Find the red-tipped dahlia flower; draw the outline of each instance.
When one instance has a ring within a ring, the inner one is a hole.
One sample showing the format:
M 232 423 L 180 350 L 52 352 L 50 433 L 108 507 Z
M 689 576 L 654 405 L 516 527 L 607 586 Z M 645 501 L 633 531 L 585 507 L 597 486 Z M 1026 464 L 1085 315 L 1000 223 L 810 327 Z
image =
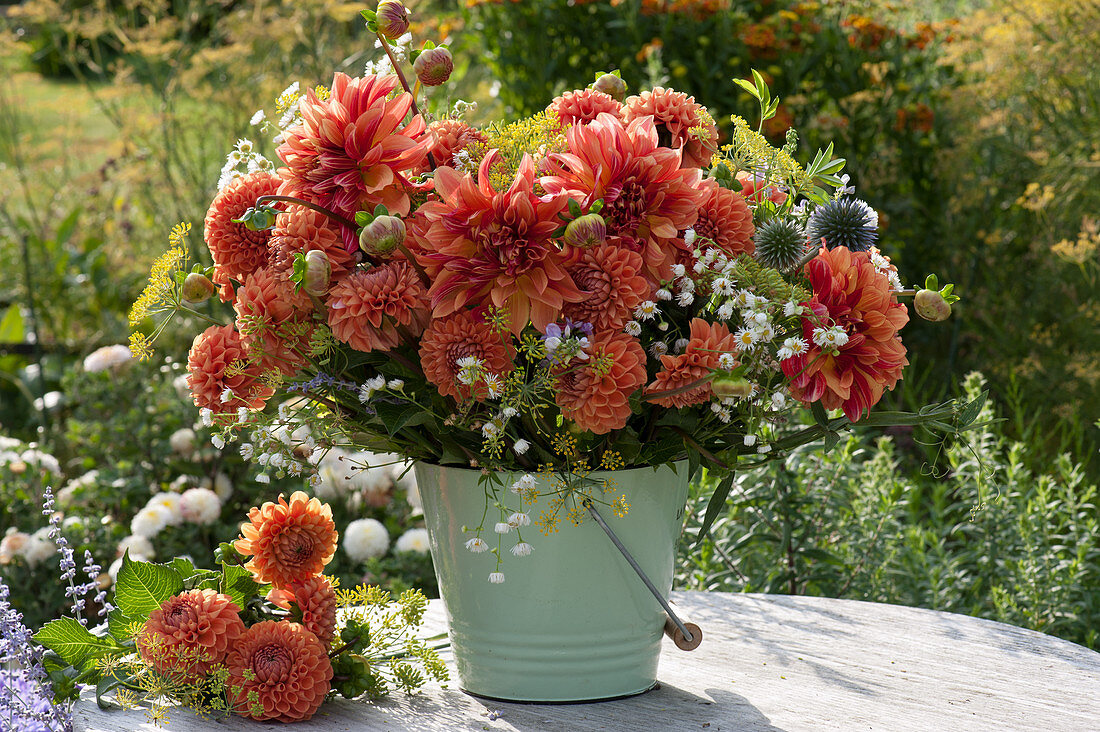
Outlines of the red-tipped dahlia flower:
M 626 126 L 611 115 L 602 114 L 592 123 L 571 127 L 566 133 L 568 152 L 550 155 L 547 162 L 550 174 L 540 179 L 542 187 L 551 194 L 563 194 L 582 201 L 584 210 L 600 198 L 605 204 L 600 213 L 606 223 L 609 243 L 641 253 L 651 280 L 656 286 L 660 281 L 671 279 L 674 245 L 680 233 L 694 224 L 704 194 L 695 188 L 700 178 L 699 170 L 681 170 L 679 155 L 670 149 L 658 147 L 657 134 L 651 117 L 642 117 Z
M 813 314 L 802 317 L 803 337 L 810 346 L 805 353 L 781 361 L 782 370 L 790 379 L 791 396 L 807 404 L 819 401 L 827 409 L 841 408 L 850 421 L 855 422 L 881 398 L 884 390 L 894 388 L 908 362 L 898 332 L 908 321 L 907 309 L 897 302 L 886 275 L 875 270 L 869 252 L 851 252 L 842 246 L 830 251 L 822 248 L 819 255 L 806 266 L 814 296 L 803 304 L 811 309 Z M 822 348 L 814 340 L 815 328 L 841 327 L 847 336 L 847 341 L 839 347 Z
M 430 151 L 437 166 L 454 166 L 454 155 L 474 145 L 486 146 L 488 140 L 483 133 L 467 124 L 458 120 L 442 119 L 431 123 L 428 128 L 433 141 Z
M 412 96 L 404 92 L 388 98 L 399 82 L 391 75 L 353 78 L 338 72 L 334 77 L 328 99 L 322 99 L 310 90 L 300 106 L 302 122 L 289 129 L 277 153 L 286 165 L 278 171 L 283 180 L 280 194 L 303 198 L 351 219 L 358 210 L 371 210 L 383 203 L 391 213 L 406 214 L 411 210 L 406 172 L 422 168 L 431 139 L 419 114 L 405 126 L 404 119 L 412 104 Z M 357 245 L 353 231 L 343 226 L 344 245 L 352 252 Z
M 585 361 L 573 360 L 569 365 L 556 370 L 556 388 L 555 399 L 565 418 L 573 421 L 581 428 L 600 435 L 624 427 L 631 414 L 629 396 L 646 381 L 646 355 L 638 339 L 621 332 L 606 332 L 596 336 L 588 351 L 589 359 Z
M 235 304 L 236 324 L 243 344 L 262 370 L 276 369 L 284 374 L 293 374 L 306 363 L 312 326 L 310 322 L 312 304 L 305 292 L 298 292 L 286 273 L 267 266 L 246 276 L 237 291 Z
M 225 658 L 229 676 L 225 683 L 233 712 L 259 721 L 272 720 L 287 722 L 307 720 L 318 710 L 329 690 L 333 672 L 325 647 L 316 636 L 300 624 L 286 621 L 264 621 L 249 627 Z M 258 697 L 255 702 L 248 700 L 253 691 Z
M 291 610 L 291 603 L 295 603 L 302 614 L 301 623 L 321 641 L 327 648 L 335 637 L 336 619 L 336 596 L 330 580 L 321 574 L 294 584 L 287 589 L 273 589 L 267 594 L 267 599 L 285 610 Z
M 210 409 L 214 412 L 236 412 L 241 406 L 253 409 L 261 409 L 274 391 L 260 380 L 264 369 L 257 363 L 253 363 L 241 337 L 232 325 L 209 327 L 195 338 L 189 353 L 187 381 L 196 407 Z
M 213 666 L 222 662 L 228 650 L 245 631 L 245 625 L 239 616 L 240 610 L 231 597 L 218 593 L 212 589 L 186 591 L 165 600 L 158 609 L 152 611 L 143 627 L 135 637 L 137 650 L 143 661 L 152 666 L 157 672 L 175 682 L 195 683 L 207 675 Z
M 707 167 L 713 155 L 717 139 L 717 128 L 704 107 L 696 103 L 693 97 L 674 90 L 657 87 L 652 90 L 627 98 L 624 103 L 624 121 L 628 122 L 648 115 L 654 118 L 661 144 L 666 147 L 682 149 L 684 167 Z
M 650 297 L 653 289 L 644 275 L 644 265 L 640 253 L 605 244 L 589 249 L 576 249 L 571 252 L 571 263 L 566 267 L 577 286 L 587 293 L 587 298 L 580 302 L 567 304 L 563 309 L 563 315 L 577 322 L 591 323 L 595 332 L 620 330 L 631 317 L 635 308 Z
M 741 194 L 720 186 L 712 178 L 701 182 L 700 187 L 706 196 L 699 210 L 698 218 L 693 228 L 697 237 L 694 247 L 708 246 L 698 239 L 706 239 L 729 256 L 734 257 L 741 253 L 752 254 L 755 249 L 753 237 L 755 232 L 752 212 Z
M 277 503 L 267 502 L 249 511 L 249 522 L 241 524 L 241 537 L 234 542 L 235 549 L 243 555 L 253 557 L 245 565 L 260 584 L 272 583 L 276 588 L 288 588 L 322 572 L 335 553 L 338 538 L 330 507 L 300 490 L 291 495 L 289 503 L 281 494 Z
M 600 113 L 608 113 L 618 119 L 623 120 L 623 105 L 605 93 L 590 88 L 566 92 L 554 99 L 547 109 L 555 114 L 564 126 L 586 123 L 595 120 Z
M 665 355 L 661 357 L 663 368 L 656 376 L 655 380 L 646 387 L 646 393 L 651 395 L 685 387 L 709 375 L 718 368 L 719 359 L 722 354 L 736 355 L 737 351 L 735 337 L 723 323 L 712 323 L 696 318 L 691 321 L 689 341 L 683 353 L 678 355 Z M 659 405 L 670 408 L 679 408 L 705 402 L 715 396 L 711 384 L 707 381 L 685 391 L 650 400 Z
M 530 320 L 538 330 L 557 320 L 565 303 L 585 299 L 564 269 L 564 256 L 551 237 L 560 224 L 557 215 L 567 207 L 564 195 L 540 196 L 534 192 L 535 167 L 530 157 L 525 154 L 512 184 L 504 193 L 495 191 L 488 175 L 500 157 L 493 151 L 482 160 L 477 181 L 444 166 L 436 170 L 436 191 L 441 200 L 425 204 L 420 208 L 430 225 L 420 234 L 418 258 L 434 281 L 429 291 L 435 317 L 445 316 L 477 303 L 489 302 L 507 313 L 512 333 L 520 333 Z
M 388 350 L 400 344 L 404 338 L 399 329 L 403 329 L 412 337 L 420 335 L 431 316 L 426 291 L 413 267 L 407 261 L 397 260 L 385 265 L 367 270 L 358 270 L 338 282 L 330 289 L 328 297 L 328 323 L 334 336 L 359 351 Z
M 325 215 L 302 206 L 291 206 L 289 210 L 278 216 L 268 244 L 272 266 L 288 273 L 292 272 L 295 254 L 316 250 L 324 252 L 327 256 L 332 269 L 332 276 L 334 280 L 347 273 L 356 263 L 355 255 L 347 251 L 342 240 L 341 227 Z
M 268 243 L 271 231 L 251 231 L 242 223 L 234 223 L 233 219 L 240 219 L 247 209 L 254 206 L 260 196 L 275 194 L 279 190 L 280 179 L 271 173 L 261 171 L 238 178 L 227 185 L 216 195 L 206 215 L 204 223 L 204 239 L 211 253 L 214 265 L 213 281 L 222 288 L 222 300 L 230 301 L 232 291 L 229 279 L 241 280 L 248 274 L 266 265 L 268 260 Z
M 433 319 L 421 338 L 420 352 L 421 365 L 428 380 L 436 385 L 441 395 L 463 400 L 473 397 L 484 402 L 490 392 L 484 383 L 462 384 L 459 379 L 461 368 L 458 363 L 461 359 L 472 357 L 479 360 L 485 373 L 503 378 L 513 369 L 516 352 L 509 334 L 495 333 L 485 321 L 483 313 L 463 310 L 445 317 Z

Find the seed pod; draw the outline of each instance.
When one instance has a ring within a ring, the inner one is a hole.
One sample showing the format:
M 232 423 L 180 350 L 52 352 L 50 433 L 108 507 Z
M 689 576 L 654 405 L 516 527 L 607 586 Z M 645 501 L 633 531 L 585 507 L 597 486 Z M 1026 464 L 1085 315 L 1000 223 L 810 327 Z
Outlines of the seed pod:
M 307 294 L 318 297 L 325 295 L 328 291 L 331 278 L 331 264 L 326 252 L 319 250 L 311 250 L 305 254 L 305 271 L 302 282 L 303 289 Z
M 378 4 L 376 14 L 376 20 L 379 32 L 388 39 L 395 40 L 401 37 L 409 28 L 408 10 L 400 0 L 382 0 Z
M 563 237 L 565 243 L 578 248 L 587 248 L 600 245 L 606 240 L 606 223 L 601 215 L 593 213 L 588 213 L 577 218 L 567 224 Z
M 939 322 L 947 319 L 951 313 L 951 306 L 939 291 L 926 289 L 922 289 L 915 294 L 913 305 L 915 311 L 921 318 L 934 322 Z
M 195 272 L 191 272 L 186 277 L 181 289 L 181 298 L 187 303 L 193 305 L 199 304 L 206 301 L 215 293 L 216 288 L 213 282 L 203 274 Z
M 404 241 L 406 233 L 406 226 L 400 218 L 388 215 L 380 215 L 365 227 L 360 234 L 360 248 L 367 254 L 373 256 L 386 256 L 393 252 L 397 245 Z
M 437 86 L 447 82 L 453 70 L 453 61 L 450 51 L 442 46 L 423 50 L 417 57 L 413 65 L 414 70 L 420 82 L 426 86 Z

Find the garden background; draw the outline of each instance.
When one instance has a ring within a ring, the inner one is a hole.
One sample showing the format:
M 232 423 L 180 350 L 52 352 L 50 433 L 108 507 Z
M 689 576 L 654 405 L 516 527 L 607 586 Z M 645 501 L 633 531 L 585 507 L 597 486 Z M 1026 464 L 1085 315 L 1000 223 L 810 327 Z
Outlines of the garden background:
M 882 247 L 910 283 L 936 271 L 964 296 L 946 327 L 911 321 L 904 334 L 913 366 L 888 401 L 902 408 L 990 390 L 978 428 L 949 444 L 909 430 L 857 433 L 825 453 L 819 446 L 738 478 L 725 512 L 706 537 L 697 537 L 706 491 L 696 490 L 678 560 L 677 587 L 822 595 L 905 604 L 984 616 L 1047 632 L 1096 648 L 1100 642 L 1100 543 L 1097 501 L 1100 398 L 1100 59 L 1100 4 L 1092 0 L 922 0 L 912 3 L 709 0 L 410 1 L 417 37 L 450 39 L 458 79 L 434 94 L 436 109 L 462 99 L 478 102 L 474 121 L 503 120 L 542 109 L 555 94 L 589 84 L 597 71 L 619 69 L 633 91 L 663 84 L 695 95 L 721 124 L 732 114 L 752 116 L 756 103 L 730 80 L 760 69 L 782 103 L 765 130 L 779 140 L 789 124 L 799 130 L 801 157 L 833 140 L 857 193 L 881 213 Z M 44 486 L 54 486 L 69 542 L 109 565 L 125 547 L 152 560 L 187 554 L 201 564 L 219 542 L 233 539 L 246 508 L 303 486 L 289 477 L 263 484 L 233 448 L 215 449 L 180 386 L 187 326 L 163 334 L 155 361 L 118 363 L 110 346 L 127 342 L 127 313 L 174 223 L 201 223 L 227 153 L 239 138 L 258 138 L 248 121 L 290 83 L 327 84 L 334 68 L 357 76 L 377 52 L 362 26 L 360 5 L 329 0 L 34 0 L 7 6 L 0 2 L 0 364 L 0 514 L 6 543 L 0 547 L 0 573 L 31 626 L 58 615 L 65 604 L 40 509 Z M 344 542 L 331 569 L 343 582 L 434 589 L 412 478 L 391 466 L 352 471 L 353 463 L 380 459 L 333 452 L 316 493 L 333 505 Z M 204 487 L 218 499 L 157 530 L 145 544 L 128 539 L 143 508 Z

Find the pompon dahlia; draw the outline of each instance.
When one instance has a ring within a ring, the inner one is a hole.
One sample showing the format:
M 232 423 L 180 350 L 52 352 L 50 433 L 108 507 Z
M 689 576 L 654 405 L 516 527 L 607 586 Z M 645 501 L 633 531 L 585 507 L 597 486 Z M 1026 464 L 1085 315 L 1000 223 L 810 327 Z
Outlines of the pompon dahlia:
M 586 362 L 574 361 L 569 365 L 557 371 L 555 399 L 565 418 L 572 420 L 580 427 L 599 435 L 624 427 L 631 414 L 630 395 L 646 381 L 646 355 L 638 339 L 621 332 L 607 332 L 596 336 L 588 350 L 589 358 Z
M 653 116 L 661 146 L 682 149 L 684 167 L 703 167 L 708 166 L 715 150 L 717 139 L 717 127 L 704 106 L 695 102 L 694 97 L 671 89 L 657 87 L 625 99 L 623 119 L 627 123 L 645 116 Z
M 518 335 L 530 321 L 539 331 L 558 319 L 564 304 L 585 299 L 564 268 L 564 256 L 551 237 L 561 223 L 557 217 L 567 207 L 564 195 L 539 196 L 535 191 L 535 165 L 525 153 L 511 186 L 504 193 L 495 191 L 490 180 L 490 171 L 500 158 L 494 150 L 483 158 L 476 179 L 443 166 L 435 172 L 436 191 L 440 199 L 420 207 L 430 225 L 420 236 L 418 258 L 434 282 L 429 291 L 435 317 L 442 317 L 484 301 L 506 312 L 512 332 Z
M 206 215 L 204 223 L 204 239 L 211 253 L 214 265 L 213 282 L 223 288 L 223 300 L 227 301 L 232 298 L 225 293 L 231 291 L 229 279 L 241 280 L 248 274 L 267 264 L 269 254 L 268 249 L 270 231 L 251 231 L 242 223 L 234 223 L 233 219 L 240 219 L 247 209 L 254 206 L 260 196 L 276 194 L 280 185 L 280 178 L 270 173 L 260 171 L 238 178 L 223 188 L 215 197 Z
M 564 126 L 587 123 L 595 120 L 600 113 L 607 113 L 622 121 L 623 117 L 623 105 L 608 94 L 589 88 L 581 90 L 569 91 L 555 98 L 546 110 L 553 112 Z
M 751 255 L 754 251 L 754 232 L 753 215 L 744 197 L 738 193 L 718 185 L 713 179 L 708 179 L 699 184 L 706 196 L 699 210 L 698 218 L 693 228 L 698 238 L 707 239 L 732 258 L 743 253 Z
M 293 374 L 306 363 L 309 351 L 309 338 L 313 329 L 311 321 L 312 303 L 304 292 L 298 292 L 286 273 L 267 266 L 246 276 L 237 291 L 234 306 L 237 328 L 243 344 L 262 370 L 274 369 L 286 375 Z
M 563 309 L 563 314 L 574 321 L 590 323 L 596 332 L 620 330 L 631 317 L 635 308 L 650 297 L 653 288 L 643 274 L 644 266 L 641 255 L 636 252 L 606 244 L 588 249 L 574 249 L 570 254 L 572 263 L 567 266 L 567 270 L 579 288 L 588 293 L 587 299 L 580 302 L 567 304 Z
M 549 174 L 539 181 L 547 192 L 579 199 L 586 210 L 598 199 L 603 199 L 604 207 L 600 212 L 606 223 L 609 243 L 640 253 L 646 265 L 649 278 L 654 285 L 671 278 L 676 241 L 680 232 L 692 226 L 704 199 L 702 191 L 697 189 L 701 173 L 696 169 L 680 169 L 680 158 L 674 151 L 658 146 L 658 136 L 652 117 L 643 117 L 625 125 L 612 115 L 600 114 L 596 120 L 586 125 L 576 125 L 566 131 L 568 152 L 549 155 L 547 161 Z
M 325 647 L 314 634 L 300 624 L 287 621 L 264 621 L 249 627 L 226 656 L 226 666 L 230 674 L 225 684 L 233 712 L 258 721 L 274 720 L 284 722 L 292 722 L 310 719 L 321 705 L 330 688 L 333 671 Z M 254 691 L 255 702 L 248 698 Z
M 342 276 L 355 266 L 355 255 L 347 251 L 343 243 L 340 227 L 325 215 L 302 206 L 291 206 L 289 210 L 278 216 L 268 244 L 272 267 L 292 273 L 295 254 L 316 250 L 323 251 L 328 257 L 334 280 Z
M 253 557 L 245 565 L 260 584 L 272 583 L 277 589 L 288 588 L 322 572 L 334 555 L 338 538 L 330 507 L 300 490 L 291 495 L 289 503 L 281 494 L 277 503 L 267 502 L 249 511 L 249 522 L 241 524 L 241 537 L 234 542 L 235 549 L 243 555 Z
M 807 266 L 813 297 L 802 304 L 809 307 L 813 314 L 802 317 L 803 336 L 809 347 L 806 352 L 781 361 L 782 370 L 789 377 L 791 395 L 806 404 L 819 401 L 827 409 L 841 408 L 850 421 L 855 422 L 880 399 L 884 390 L 894 388 L 908 362 L 898 332 L 908 321 L 907 309 L 897 302 L 886 275 L 876 270 L 868 252 L 852 252 L 842 246 L 829 250 L 823 249 Z M 840 327 L 848 337 L 843 345 L 826 349 L 814 342 L 815 329 Z
M 283 180 L 279 193 L 298 197 L 323 206 L 350 219 L 358 210 L 373 210 L 377 204 L 384 204 L 391 213 L 407 214 L 411 208 L 406 173 L 423 167 L 432 140 L 421 117 L 417 115 L 406 125 L 404 120 L 412 105 L 412 96 L 403 92 L 389 98 L 399 81 L 392 75 L 353 78 L 338 72 L 334 77 L 328 98 L 323 100 L 310 90 L 300 107 L 302 121 L 288 130 L 276 153 L 286 165 L 278 171 Z M 342 226 L 345 245 L 350 252 L 357 246 L 354 231 Z
M 487 139 L 482 132 L 459 120 L 443 119 L 431 123 L 428 128 L 433 140 L 430 150 L 437 166 L 454 166 L 454 154 L 475 145 L 487 146 Z
M 663 368 L 652 383 L 647 386 L 646 393 L 652 395 L 682 388 L 708 376 L 718 368 L 719 359 L 722 354 L 737 354 L 736 338 L 723 323 L 712 323 L 696 318 L 690 323 L 690 337 L 684 352 L 679 355 L 665 355 L 661 357 Z M 684 391 L 650 400 L 659 405 L 670 408 L 679 408 L 709 401 L 714 395 L 711 383 L 707 381 Z
M 407 261 L 397 260 L 385 265 L 367 270 L 358 270 L 339 281 L 330 289 L 328 297 L 328 323 L 335 337 L 358 351 L 391 350 L 403 341 L 402 329 L 413 337 L 420 335 L 431 316 L 426 291 L 413 267 Z
M 335 636 L 336 620 L 336 596 L 330 580 L 322 574 L 294 584 L 286 589 L 273 589 L 267 594 L 267 599 L 285 610 L 290 610 L 292 602 L 296 604 L 302 615 L 301 623 L 321 641 L 328 648 Z
M 210 327 L 195 337 L 189 353 L 187 381 L 196 407 L 210 409 L 214 412 L 235 412 L 241 407 L 252 409 L 261 409 L 274 391 L 260 380 L 264 370 L 259 364 L 251 361 L 247 348 L 232 325 Z
M 152 611 L 143 627 L 135 636 L 136 647 L 140 657 L 160 674 L 175 682 L 194 683 L 207 675 L 213 666 L 222 662 L 228 650 L 245 631 L 245 626 L 239 615 L 240 609 L 230 596 L 218 593 L 212 589 L 186 591 L 165 600 L 158 609 Z
M 458 361 L 472 357 L 479 361 L 484 373 L 504 377 L 513 370 L 516 351 L 509 335 L 494 332 L 480 312 L 462 310 L 445 317 L 433 319 L 423 334 L 419 352 L 425 377 L 438 388 L 440 394 L 462 400 L 473 397 L 483 402 L 488 396 L 488 389 L 483 382 L 463 384 L 460 379 L 461 366 Z

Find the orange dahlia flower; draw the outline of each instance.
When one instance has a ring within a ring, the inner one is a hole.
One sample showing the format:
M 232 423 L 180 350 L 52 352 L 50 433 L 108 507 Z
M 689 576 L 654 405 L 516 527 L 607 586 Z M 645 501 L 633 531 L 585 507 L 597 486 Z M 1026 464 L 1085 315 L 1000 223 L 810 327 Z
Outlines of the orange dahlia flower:
M 638 339 L 621 332 L 606 332 L 597 336 L 588 350 L 589 361 L 574 361 L 557 372 L 555 399 L 565 418 L 574 421 L 580 428 L 601 434 L 624 427 L 631 414 L 629 396 L 646 381 L 646 355 Z M 610 368 L 605 367 L 609 360 Z
M 311 331 L 312 302 L 304 292 L 298 292 L 286 273 L 267 266 L 246 276 L 237 291 L 234 306 L 237 327 L 243 344 L 262 370 L 274 369 L 288 375 L 305 365 L 309 349 L 309 338 Z
M 432 320 L 422 337 L 419 353 L 426 378 L 437 387 L 441 395 L 463 400 L 473 397 L 483 402 L 489 396 L 489 390 L 483 382 L 467 385 L 461 383 L 459 360 L 469 357 L 478 358 L 485 373 L 504 377 L 513 370 L 516 351 L 510 336 L 493 332 L 481 313 L 463 310 L 445 317 Z
M 607 94 L 591 89 L 585 89 L 566 92 L 554 99 L 547 109 L 555 114 L 564 126 L 586 123 L 595 120 L 600 113 L 608 113 L 618 119 L 623 120 L 623 105 Z
M 366 270 L 357 270 L 335 284 L 328 294 L 328 323 L 335 337 L 361 352 L 392 349 L 403 341 L 399 327 L 413 337 L 420 335 L 430 318 L 427 293 L 416 272 L 407 261 L 397 260 L 385 265 Z
M 512 184 L 504 193 L 495 191 L 488 173 L 500 159 L 495 150 L 483 158 L 476 180 L 444 166 L 436 170 L 435 184 L 440 200 L 420 207 L 430 225 L 420 233 L 420 260 L 434 282 L 429 291 L 435 317 L 445 316 L 486 300 L 507 313 L 512 333 L 519 334 L 530 320 L 539 331 L 558 319 L 564 304 L 585 299 L 564 268 L 564 256 L 551 237 L 561 222 L 556 216 L 566 208 L 565 196 L 542 196 L 535 194 L 535 167 L 531 158 L 525 154 Z
M 158 609 L 152 611 L 143 627 L 134 638 L 141 659 L 153 667 L 157 672 L 175 682 L 194 683 L 206 676 L 215 665 L 223 661 L 229 648 L 245 631 L 245 626 L 239 615 L 240 609 L 230 597 L 210 589 L 187 591 L 165 600 Z
M 807 265 L 813 297 L 802 304 L 812 309 L 812 314 L 802 317 L 803 337 L 810 346 L 805 353 L 781 361 L 782 370 L 789 377 L 791 395 L 806 404 L 819 401 L 827 409 L 841 408 L 848 419 L 854 423 L 880 400 L 884 390 L 894 388 L 908 362 L 898 332 L 908 321 L 908 311 L 897 300 L 886 275 L 876 270 L 868 252 L 850 252 L 846 247 L 837 247 L 830 251 L 822 248 L 818 256 Z M 848 339 L 844 345 L 826 350 L 813 341 L 815 328 L 837 326 L 844 330 Z
M 285 610 L 291 610 L 290 604 L 295 602 L 302 614 L 301 624 L 316 636 L 328 648 L 335 636 L 336 620 L 336 596 L 330 580 L 322 574 L 294 584 L 286 589 L 273 589 L 267 594 L 267 599 Z
M 278 216 L 268 244 L 272 266 L 289 273 L 293 268 L 295 254 L 316 250 L 323 251 L 328 257 L 334 280 L 344 275 L 355 266 L 355 255 L 345 250 L 340 227 L 325 215 L 302 206 L 291 206 L 288 210 Z
M 589 249 L 576 249 L 571 252 L 572 263 L 566 268 L 576 285 L 587 293 L 587 298 L 580 302 L 566 304 L 562 314 L 574 321 L 590 323 L 596 332 L 620 330 L 631 317 L 635 308 L 650 297 L 653 288 L 643 274 L 644 266 L 640 253 L 605 244 Z
M 661 357 L 663 368 L 652 383 L 647 386 L 646 393 L 650 395 L 680 389 L 708 376 L 718 368 L 719 357 L 723 354 L 736 354 L 736 338 L 723 323 L 710 323 L 696 317 L 690 324 L 690 337 L 683 353 L 678 355 L 665 355 Z M 710 382 L 706 381 L 684 391 L 650 400 L 659 405 L 670 408 L 679 408 L 709 401 L 714 395 Z
M 276 152 L 286 165 L 278 171 L 283 180 L 279 193 L 303 198 L 352 219 L 358 210 L 371 210 L 383 203 L 391 213 L 406 215 L 410 209 L 406 172 L 422 167 L 432 140 L 421 117 L 417 114 L 407 125 L 403 122 L 414 101 L 408 93 L 391 94 L 398 85 L 397 77 L 371 75 L 354 79 L 342 73 L 336 73 L 327 99 L 321 99 L 310 90 L 301 104 L 301 123 L 291 127 Z M 355 249 L 354 232 L 344 231 L 344 242 L 350 252 Z
M 428 128 L 433 141 L 430 151 L 437 166 L 454 166 L 454 154 L 476 144 L 487 145 L 487 139 L 483 133 L 467 124 L 458 120 L 448 119 L 443 119 L 431 123 Z
M 700 184 L 706 196 L 700 208 L 698 218 L 693 228 L 697 237 L 708 240 L 732 258 L 740 253 L 751 254 L 755 251 L 753 215 L 743 195 L 718 185 L 713 179 L 707 179 Z
M 238 178 L 227 185 L 216 195 L 206 215 L 204 223 L 204 239 L 211 253 L 214 265 L 213 282 L 223 288 L 222 299 L 228 301 L 232 290 L 229 278 L 241 280 L 248 274 L 267 264 L 270 231 L 251 231 L 243 223 L 234 223 L 233 219 L 240 219 L 247 209 L 254 206 L 259 196 L 275 194 L 279 188 L 279 178 L 270 173 L 261 171 Z
M 641 253 L 653 284 L 670 279 L 675 241 L 681 233 L 695 223 L 704 194 L 696 188 L 700 175 L 699 170 L 681 170 L 679 154 L 659 146 L 657 132 L 651 117 L 642 117 L 625 126 L 613 116 L 602 113 L 594 122 L 569 128 L 566 133 L 569 152 L 549 155 L 547 163 L 550 174 L 540 179 L 542 187 L 551 194 L 562 194 L 581 201 L 585 210 L 599 198 L 605 202 L 600 214 L 605 219 L 609 243 Z
M 662 146 L 681 149 L 683 167 L 708 167 L 716 148 L 717 136 L 717 127 L 703 106 L 696 103 L 693 97 L 671 89 L 657 87 L 625 99 L 623 120 L 628 123 L 636 119 L 647 116 L 653 116 Z
M 333 672 L 325 647 L 314 634 L 300 624 L 286 621 L 264 621 L 249 627 L 225 658 L 229 676 L 225 683 L 232 708 L 238 714 L 259 721 L 270 720 L 292 722 L 310 719 L 320 706 L 329 690 Z M 253 702 L 248 699 L 254 691 L 258 698 Z
M 243 406 L 252 409 L 261 409 L 274 391 L 260 380 L 264 370 L 259 364 L 252 361 L 245 345 L 232 325 L 209 327 L 195 338 L 189 352 L 187 381 L 196 407 L 210 409 L 214 412 L 234 412 Z
M 245 565 L 260 584 L 270 583 L 281 590 L 321 573 L 335 553 L 338 536 L 329 506 L 301 491 L 295 491 L 288 502 L 281 494 L 277 503 L 267 502 L 249 511 L 249 522 L 241 524 L 241 537 L 234 542 L 235 549 L 243 555 L 253 557 Z

